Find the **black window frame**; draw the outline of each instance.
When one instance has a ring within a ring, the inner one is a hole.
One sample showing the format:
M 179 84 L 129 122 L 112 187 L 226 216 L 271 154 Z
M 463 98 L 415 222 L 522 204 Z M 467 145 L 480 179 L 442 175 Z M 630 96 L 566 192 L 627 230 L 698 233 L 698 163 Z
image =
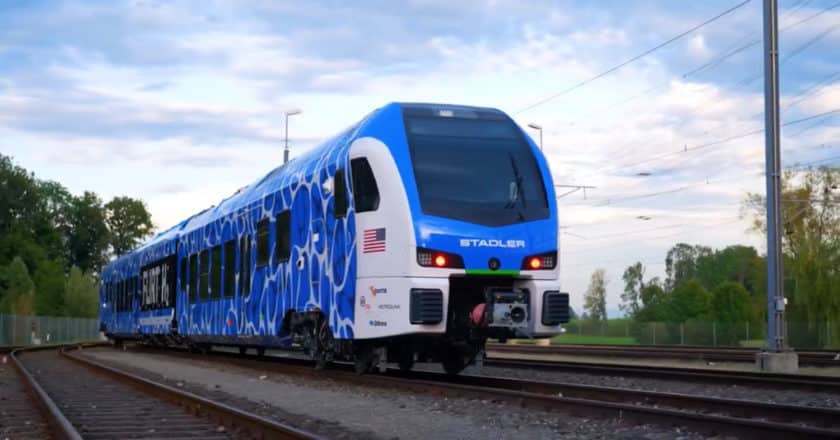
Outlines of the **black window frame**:
M 225 242 L 223 246 L 223 269 L 224 273 L 223 278 L 223 290 L 222 294 L 224 298 L 230 298 L 234 297 L 236 284 L 236 253 L 237 249 L 236 240 L 232 239 Z
M 251 254 L 252 242 L 250 234 L 245 234 L 240 240 L 240 262 L 239 266 L 240 270 L 239 283 L 239 289 L 243 297 L 247 297 L 250 293 L 251 287 L 250 283 L 251 273 Z
M 335 218 L 342 218 L 347 215 L 348 207 L 347 193 L 345 171 L 342 167 L 336 170 L 333 180 L 334 211 Z
M 270 219 L 266 218 L 259 221 L 256 226 L 256 267 L 261 268 L 269 265 L 271 257 L 270 238 Z
M 194 303 L 198 302 L 198 255 L 194 253 L 189 256 L 189 269 L 188 292 L 188 297 L 189 303 Z
M 199 252 L 198 257 L 199 274 L 198 277 L 198 296 L 199 300 L 204 301 L 208 299 L 209 295 L 209 254 L 208 249 L 204 249 Z
M 275 250 L 276 260 L 279 262 L 286 262 L 290 260 L 291 254 L 291 214 L 288 209 L 277 214 L 275 228 Z
M 370 212 L 377 211 L 380 203 L 380 195 L 377 182 L 375 176 L 368 160 L 365 156 L 352 159 L 350 165 L 351 170 L 352 190 L 355 213 Z
M 221 249 L 221 245 L 216 245 L 210 249 L 209 290 L 209 298 L 212 300 L 216 300 L 221 299 L 221 294 L 222 272 L 221 268 L 222 262 Z
M 187 280 L 188 260 L 188 256 L 184 256 L 180 258 L 179 269 L 179 287 L 180 291 L 185 292 L 188 290 Z

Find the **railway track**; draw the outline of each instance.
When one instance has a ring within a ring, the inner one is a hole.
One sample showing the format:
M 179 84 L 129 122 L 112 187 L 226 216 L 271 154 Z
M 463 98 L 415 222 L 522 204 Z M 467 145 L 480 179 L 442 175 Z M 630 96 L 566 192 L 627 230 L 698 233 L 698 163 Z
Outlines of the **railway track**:
M 563 344 L 544 346 L 517 344 L 502 344 L 495 343 L 487 345 L 487 350 L 508 355 L 557 355 L 590 356 L 613 358 L 691 360 L 697 360 L 709 362 L 754 362 L 758 349 L 733 347 L 723 348 L 718 348 L 694 346 L 661 346 L 639 345 L 640 346 Z M 800 365 L 825 367 L 832 366 L 840 367 L 840 351 L 818 350 L 798 351 Z
M 487 357 L 484 361 L 484 366 L 517 369 L 529 369 L 558 372 L 584 373 L 598 375 L 649 378 L 661 380 L 684 381 L 724 385 L 746 385 L 785 390 L 832 392 L 840 393 L 840 378 L 836 377 L 799 374 L 789 374 L 741 371 L 714 370 L 690 368 L 610 364 L 572 361 L 549 361 L 492 357 Z
M 10 354 L 14 347 L 0 347 L 0 439 L 46 439 L 53 438 L 52 429 L 38 405 L 34 395 L 30 392 L 14 362 L 10 359 Z
M 317 436 L 280 423 L 249 413 L 100 364 L 72 353 L 67 348 L 15 350 L 10 356 L 30 390 L 29 395 L 36 396 L 44 416 L 39 426 L 46 427 L 36 438 L 98 439 L 103 438 L 183 438 L 188 437 L 208 439 L 247 438 L 310 439 Z
M 209 356 L 179 352 L 165 351 L 169 355 L 181 357 L 187 360 L 218 360 L 250 368 L 267 369 L 281 374 L 304 376 L 316 379 L 329 379 L 352 384 L 435 395 L 508 402 L 520 406 L 586 417 L 598 416 L 617 418 L 645 424 L 651 423 L 668 426 L 683 426 L 696 431 L 716 435 L 736 435 L 743 438 L 840 438 L 840 410 L 707 397 L 555 382 L 544 382 L 478 375 L 447 376 L 441 373 L 417 371 L 408 374 L 389 368 L 385 373 L 359 376 L 354 374 L 350 364 L 334 364 L 329 370 L 315 371 L 309 362 L 293 358 L 256 357 L 247 355 L 214 352 Z

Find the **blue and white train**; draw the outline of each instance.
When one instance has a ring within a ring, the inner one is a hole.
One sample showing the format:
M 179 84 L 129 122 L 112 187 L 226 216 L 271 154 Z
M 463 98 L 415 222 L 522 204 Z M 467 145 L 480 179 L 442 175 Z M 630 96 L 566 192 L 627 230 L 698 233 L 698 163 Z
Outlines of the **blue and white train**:
M 487 338 L 544 337 L 557 334 L 569 317 L 568 295 L 559 290 L 557 209 L 551 175 L 546 161 L 530 137 L 508 116 L 497 109 L 435 104 L 392 103 L 377 110 L 337 136 L 273 171 L 214 206 L 153 237 L 148 243 L 108 264 L 101 274 L 101 331 L 117 342 L 130 339 L 207 349 L 211 346 L 237 346 L 241 350 L 300 346 L 321 367 L 333 360 L 353 360 L 361 373 L 384 361 L 398 362 L 401 368 L 410 369 L 416 358 L 440 362 L 449 373 L 458 373 L 482 351 Z

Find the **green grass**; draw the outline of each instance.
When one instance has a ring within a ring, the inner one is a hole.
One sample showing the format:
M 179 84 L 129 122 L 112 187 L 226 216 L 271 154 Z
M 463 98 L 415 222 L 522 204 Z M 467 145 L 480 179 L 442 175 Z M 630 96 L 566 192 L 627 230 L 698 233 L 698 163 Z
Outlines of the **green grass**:
M 759 348 L 763 348 L 767 346 L 767 341 L 763 339 L 756 339 L 752 340 L 744 340 L 740 341 L 739 345 L 742 347 Z
M 635 338 L 631 337 L 592 336 L 568 334 L 562 334 L 551 338 L 551 344 L 591 344 L 614 345 L 637 345 L 638 343 Z

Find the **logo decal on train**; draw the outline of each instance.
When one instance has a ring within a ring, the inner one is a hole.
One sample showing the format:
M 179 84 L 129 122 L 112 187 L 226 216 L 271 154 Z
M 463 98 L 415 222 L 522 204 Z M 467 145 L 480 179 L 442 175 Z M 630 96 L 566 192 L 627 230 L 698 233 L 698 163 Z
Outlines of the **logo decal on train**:
M 525 248 L 527 243 L 523 240 L 515 240 L 511 239 L 509 240 L 487 239 L 470 239 L 462 238 L 460 241 L 460 247 L 482 247 L 505 248 Z
M 369 286 L 370 294 L 374 297 L 379 294 L 386 294 L 387 292 L 387 288 L 377 288 L 374 286 Z

